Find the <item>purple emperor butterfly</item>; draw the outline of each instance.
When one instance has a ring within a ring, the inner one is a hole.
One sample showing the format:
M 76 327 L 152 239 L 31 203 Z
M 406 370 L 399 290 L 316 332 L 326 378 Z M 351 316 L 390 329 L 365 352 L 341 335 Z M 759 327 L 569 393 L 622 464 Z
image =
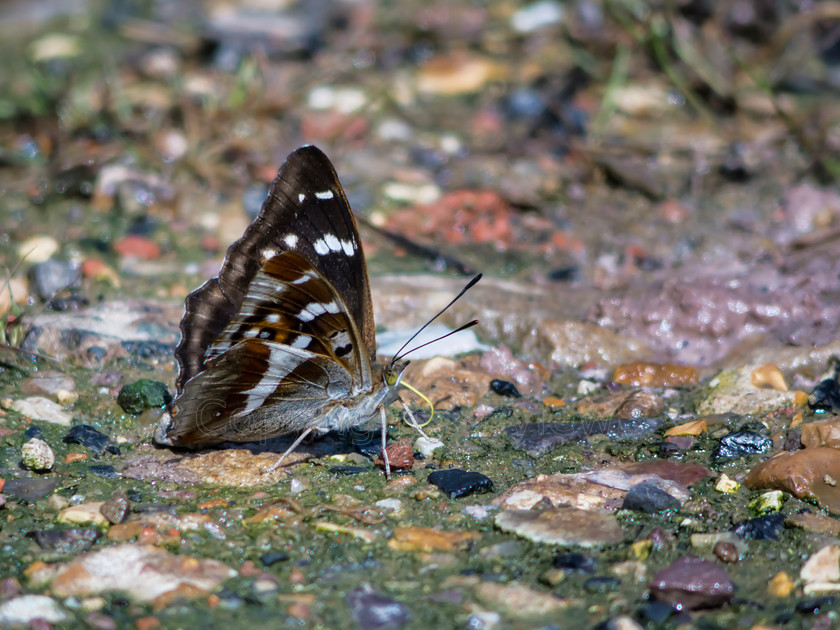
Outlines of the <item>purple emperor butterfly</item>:
M 156 436 L 163 444 L 188 447 L 227 441 L 241 442 L 265 440 L 286 433 L 299 433 L 299 437 L 270 470 L 275 470 L 304 437 L 313 431 L 346 430 L 381 414 L 383 449 L 387 427 L 385 408 L 399 399 L 397 390 L 406 362 L 377 363 L 371 296 L 366 265 L 355 220 L 331 162 L 321 150 L 309 145 L 293 152 L 278 172 L 257 218 L 228 250 L 219 274 L 187 296 L 181 327 L 182 338 L 174 354 L 179 364 L 175 399 L 170 410 L 170 419 Z M 391 471 L 385 453 L 386 475 Z M 477 281 L 477 276 L 459 296 Z

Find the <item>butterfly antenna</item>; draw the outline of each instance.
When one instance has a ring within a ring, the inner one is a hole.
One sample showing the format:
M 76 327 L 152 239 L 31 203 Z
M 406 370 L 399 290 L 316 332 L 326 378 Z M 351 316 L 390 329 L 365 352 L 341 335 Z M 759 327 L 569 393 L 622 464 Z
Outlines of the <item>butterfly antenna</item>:
M 400 359 L 408 354 L 437 341 L 476 325 L 478 321 L 474 320 L 443 336 L 423 344 L 404 353 L 403 350 L 427 327 L 448 309 L 482 278 L 482 274 L 479 273 L 470 280 L 459 293 L 441 310 L 414 333 L 403 345 L 395 355 L 391 363 L 392 366 Z

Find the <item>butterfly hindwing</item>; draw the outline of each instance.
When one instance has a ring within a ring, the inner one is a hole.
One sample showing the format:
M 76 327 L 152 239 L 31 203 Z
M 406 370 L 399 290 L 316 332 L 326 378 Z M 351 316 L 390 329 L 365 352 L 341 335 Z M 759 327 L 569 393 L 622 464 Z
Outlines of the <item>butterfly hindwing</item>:
M 233 317 L 240 312 L 252 283 L 268 260 L 285 251 L 297 253 L 311 263 L 328 285 L 335 288 L 357 328 L 367 352 L 373 353 L 375 349 L 374 328 L 367 270 L 355 221 L 334 168 L 328 158 L 317 147 L 307 146 L 294 151 L 280 168 L 257 218 L 246 230 L 243 236 L 229 248 L 218 277 L 207 282 L 187 298 L 185 313 L 181 323 L 181 340 L 175 352 L 179 365 L 179 375 L 176 384 L 178 396 L 182 393 L 185 384 L 203 370 L 210 356 L 205 356 L 215 339 L 227 329 Z
M 351 394 L 353 387 L 351 374 L 330 358 L 288 346 L 248 338 L 209 361 L 206 369 L 187 383 L 183 394 L 176 402 L 171 411 L 173 423 L 167 434 L 169 440 L 177 444 L 208 443 L 227 440 L 238 441 L 254 441 L 268 439 L 283 433 L 301 431 L 310 426 L 313 420 L 323 413 L 325 402 L 334 397 L 344 397 Z

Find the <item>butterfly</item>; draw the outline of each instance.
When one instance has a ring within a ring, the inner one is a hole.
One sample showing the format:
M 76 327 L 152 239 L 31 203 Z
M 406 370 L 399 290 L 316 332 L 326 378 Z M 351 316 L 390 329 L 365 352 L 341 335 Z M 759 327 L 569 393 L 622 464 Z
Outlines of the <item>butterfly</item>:
M 385 408 L 400 399 L 397 391 L 406 364 L 398 354 L 388 363 L 378 363 L 369 279 L 356 222 L 334 168 L 327 156 L 313 145 L 296 149 L 280 168 L 257 218 L 228 250 L 219 274 L 188 295 L 175 357 L 179 365 L 175 397 L 158 441 L 171 446 L 195 446 L 230 441 L 238 442 L 263 441 L 282 434 L 299 433 L 297 440 L 266 473 L 276 469 L 309 433 L 349 429 L 380 415 L 386 476 L 391 472 L 385 449 L 387 422 Z M 478 281 L 477 275 L 459 295 Z

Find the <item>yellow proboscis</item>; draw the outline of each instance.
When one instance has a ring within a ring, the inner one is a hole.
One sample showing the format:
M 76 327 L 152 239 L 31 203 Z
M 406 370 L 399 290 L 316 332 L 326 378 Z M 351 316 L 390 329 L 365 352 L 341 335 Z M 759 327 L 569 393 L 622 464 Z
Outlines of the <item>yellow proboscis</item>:
M 417 395 L 429 405 L 431 413 L 428 420 L 422 424 L 417 424 L 412 415 L 411 417 L 414 428 L 421 428 L 427 426 L 433 419 L 435 410 L 433 404 L 429 398 L 407 382 L 402 379 L 401 384 Z

